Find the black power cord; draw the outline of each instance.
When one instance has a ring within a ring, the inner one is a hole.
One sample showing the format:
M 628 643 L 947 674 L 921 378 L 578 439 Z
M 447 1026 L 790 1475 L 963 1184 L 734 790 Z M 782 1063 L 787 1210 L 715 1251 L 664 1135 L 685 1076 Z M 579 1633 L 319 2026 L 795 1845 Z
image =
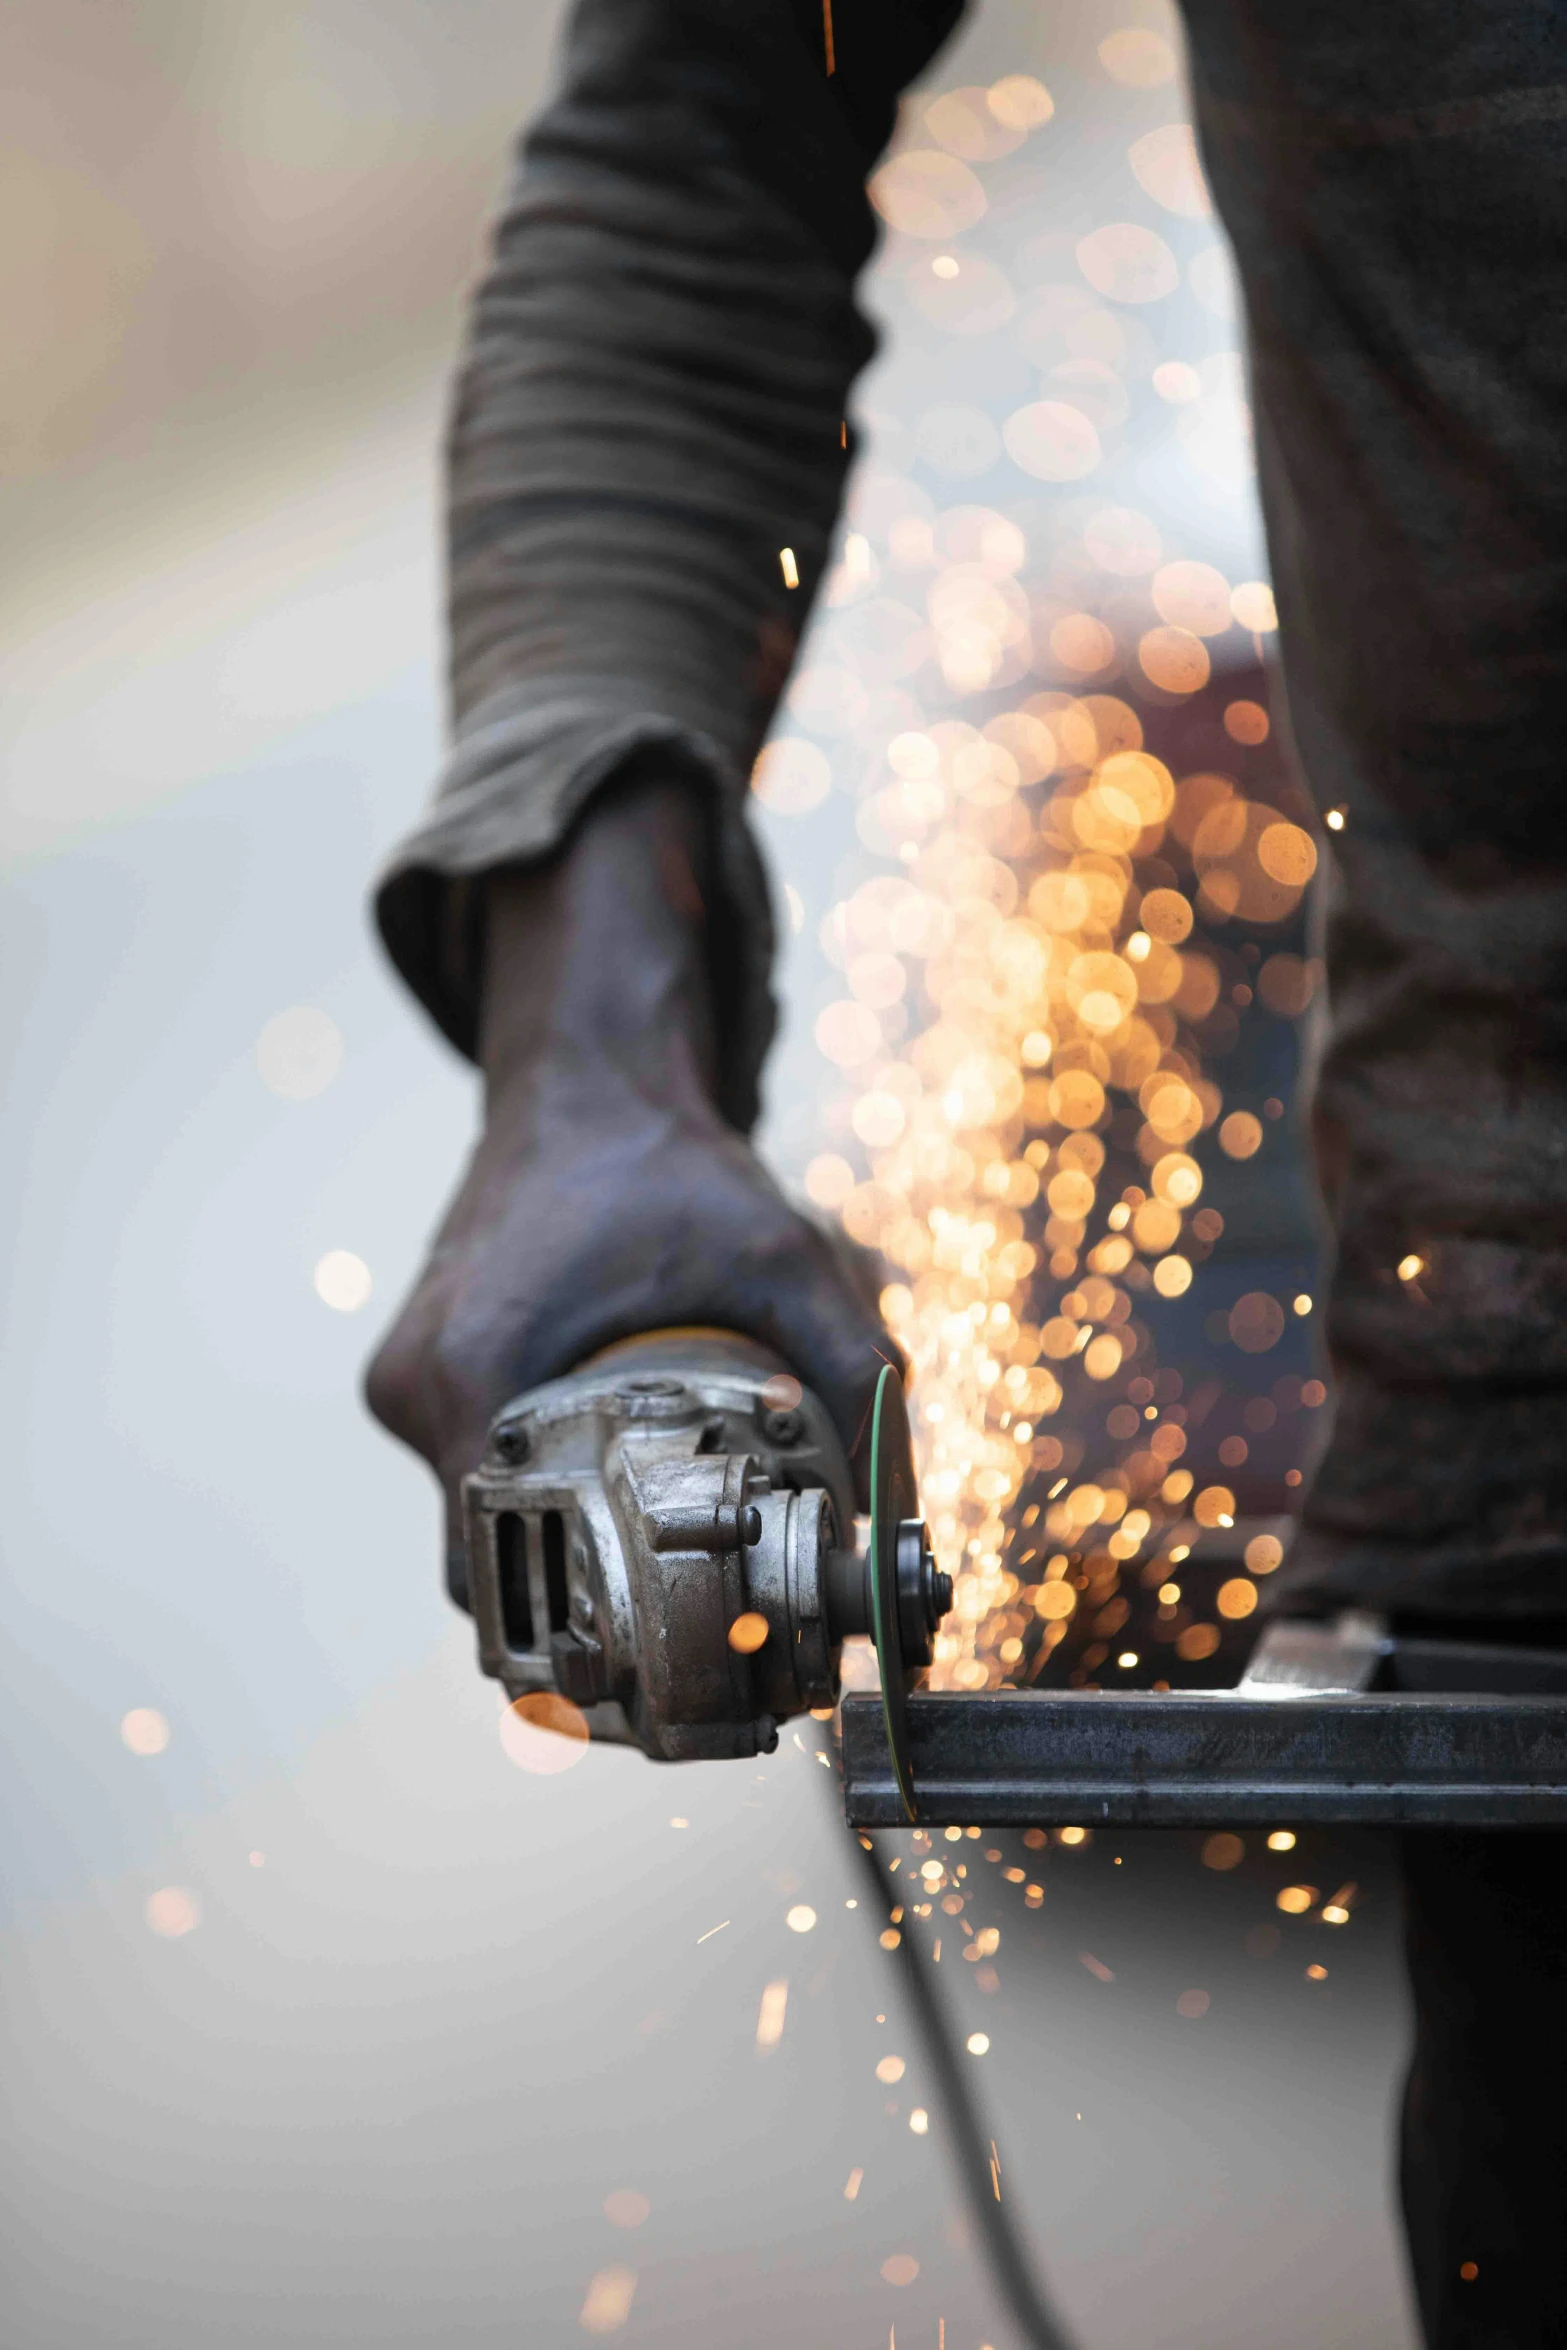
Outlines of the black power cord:
M 991 2142 L 985 2135 L 952 2034 L 928 1970 L 922 1963 L 911 1932 L 900 1934 L 897 1954 L 929 2070 L 936 2085 L 971 2216 L 984 2246 L 990 2268 L 1019 2333 L 1030 2350 L 1076 2350 L 1071 2337 L 1044 2298 L 1027 2254 L 1000 2197 L 992 2165 Z M 871 1842 L 851 1830 L 851 1847 L 883 1917 L 898 1903 L 898 1889 Z

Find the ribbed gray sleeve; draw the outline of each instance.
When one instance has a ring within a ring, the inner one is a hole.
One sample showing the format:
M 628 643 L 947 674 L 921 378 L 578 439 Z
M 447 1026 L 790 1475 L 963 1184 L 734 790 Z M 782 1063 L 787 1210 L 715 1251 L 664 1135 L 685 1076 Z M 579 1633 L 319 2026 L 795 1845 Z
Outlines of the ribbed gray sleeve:
M 897 94 L 956 22 L 961 0 L 839 0 L 833 75 L 827 75 L 822 0 L 581 0 L 568 31 L 560 92 L 527 136 L 477 297 L 449 435 L 449 566 L 453 747 L 429 817 L 398 850 L 377 887 L 377 917 L 392 959 L 449 1038 L 473 1050 L 478 990 L 452 883 L 551 852 L 595 790 L 642 752 L 671 756 L 712 794 L 723 937 L 733 964 L 724 1092 L 731 1115 L 748 1124 L 772 1024 L 769 897 L 743 810 L 747 784 L 825 563 L 848 461 L 842 423 L 851 382 L 873 346 L 852 289 L 873 242 L 864 176 L 890 131 Z M 794 549 L 801 586 L 788 590 L 779 564 L 783 545 Z

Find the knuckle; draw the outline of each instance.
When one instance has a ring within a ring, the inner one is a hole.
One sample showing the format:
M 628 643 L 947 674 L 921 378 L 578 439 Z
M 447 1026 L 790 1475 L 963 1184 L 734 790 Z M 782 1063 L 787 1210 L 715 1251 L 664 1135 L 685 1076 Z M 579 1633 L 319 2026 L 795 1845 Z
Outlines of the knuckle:
M 365 1399 L 372 1414 L 391 1433 L 423 1450 L 417 1433 L 422 1419 L 418 1352 L 406 1337 L 401 1323 L 388 1334 L 369 1361 L 364 1378 Z

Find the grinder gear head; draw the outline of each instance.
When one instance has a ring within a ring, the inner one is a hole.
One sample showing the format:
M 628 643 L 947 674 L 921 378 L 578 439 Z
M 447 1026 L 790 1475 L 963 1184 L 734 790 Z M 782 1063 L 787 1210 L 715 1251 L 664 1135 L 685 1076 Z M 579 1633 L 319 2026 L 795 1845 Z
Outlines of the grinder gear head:
M 493 1422 L 480 1468 L 464 1482 L 465 1529 L 481 1666 L 514 1696 L 556 1689 L 582 1708 L 594 1736 L 632 1742 L 659 1759 L 726 1758 L 772 1750 L 780 1720 L 836 1701 L 843 1639 L 869 1634 L 877 1643 L 897 1764 L 905 1683 L 930 1662 L 932 1634 L 952 1599 L 916 1513 L 914 1473 L 901 1385 L 890 1368 L 880 1378 L 872 1436 L 873 1521 L 867 1550 L 854 1547 L 853 1488 L 843 1447 L 822 1405 L 761 1347 L 721 1332 L 670 1332 L 614 1346 L 572 1373 L 511 1401 Z

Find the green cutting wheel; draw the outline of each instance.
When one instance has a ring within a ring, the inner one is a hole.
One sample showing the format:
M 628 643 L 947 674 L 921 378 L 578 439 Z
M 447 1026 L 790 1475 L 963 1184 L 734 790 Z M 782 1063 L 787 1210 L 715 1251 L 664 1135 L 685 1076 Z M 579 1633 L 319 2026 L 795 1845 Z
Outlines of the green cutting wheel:
M 910 1822 L 918 1817 L 909 1756 L 907 1694 L 920 1671 L 931 1662 L 933 1634 L 952 1603 L 952 1580 L 936 1568 L 927 1528 L 919 1515 L 910 1429 L 901 1378 L 889 1364 L 880 1373 L 873 1409 L 870 1476 L 871 1506 L 869 1559 L 872 1631 L 880 1666 L 882 1709 L 895 1781 Z

